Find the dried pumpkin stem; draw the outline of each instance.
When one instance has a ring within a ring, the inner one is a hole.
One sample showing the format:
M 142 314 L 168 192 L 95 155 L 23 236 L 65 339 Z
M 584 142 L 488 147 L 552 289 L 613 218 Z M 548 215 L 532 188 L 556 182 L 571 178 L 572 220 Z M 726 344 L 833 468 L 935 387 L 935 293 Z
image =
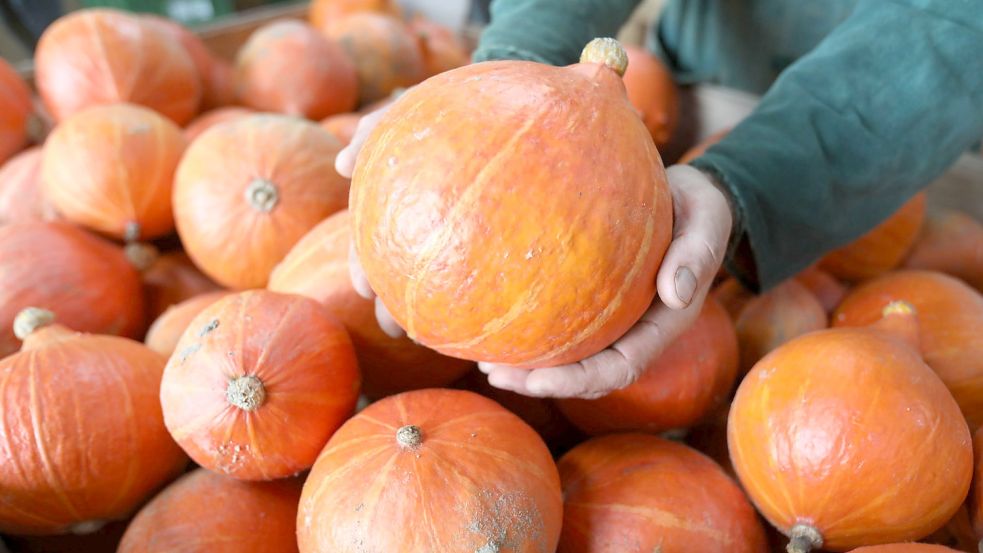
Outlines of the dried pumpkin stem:
M 38 329 L 50 325 L 55 319 L 54 313 L 45 309 L 34 307 L 27 307 L 18 313 L 14 320 L 13 327 L 14 334 L 18 339 L 23 340 L 32 334 Z
M 979 553 L 983 553 L 983 540 L 980 540 L 979 544 L 978 542 L 978 549 Z
M 595 38 L 585 46 L 581 54 L 580 63 L 592 63 L 603 64 L 616 72 L 619 76 L 623 76 L 628 66 L 628 58 L 627 53 L 622 45 L 615 38 Z
M 245 196 L 251 207 L 263 213 L 267 213 L 273 210 L 276 206 L 279 200 L 277 187 L 271 181 L 261 178 L 257 178 L 250 182 L 245 192 Z
M 422 443 L 423 435 L 422 431 L 419 427 L 412 425 L 407 425 L 398 429 L 396 435 L 397 443 L 402 446 L 408 448 L 413 448 L 417 447 Z
M 150 268 L 158 258 L 159 252 L 153 245 L 139 242 L 129 242 L 124 247 L 124 253 L 129 262 L 139 271 L 143 272 Z
M 790 541 L 786 549 L 787 553 L 808 553 L 823 546 L 824 540 L 820 532 L 813 526 L 802 524 L 796 524 L 791 530 L 790 535 Z
M 227 401 L 231 404 L 245 411 L 253 411 L 259 408 L 265 402 L 266 394 L 265 388 L 261 380 L 257 377 L 253 375 L 244 375 L 235 378 L 229 381 L 226 392 Z
M 909 315 L 917 313 L 915 309 L 910 303 L 902 300 L 894 301 L 885 306 L 882 312 L 882 316 L 899 315 Z
M 135 221 L 130 221 L 125 224 L 123 237 L 124 241 L 128 243 L 137 241 L 140 237 L 142 231 L 141 227 L 139 223 Z

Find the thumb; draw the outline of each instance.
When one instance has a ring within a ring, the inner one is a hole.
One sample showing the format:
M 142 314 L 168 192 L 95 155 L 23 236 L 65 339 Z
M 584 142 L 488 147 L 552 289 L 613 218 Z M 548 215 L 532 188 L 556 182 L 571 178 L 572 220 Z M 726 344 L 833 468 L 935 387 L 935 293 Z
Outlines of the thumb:
M 342 176 L 350 179 L 353 174 L 358 153 L 359 153 L 371 132 L 378 124 L 391 104 L 387 105 L 369 114 L 364 116 L 360 119 L 355 132 L 350 143 L 337 154 L 335 161 L 335 167 L 337 172 Z

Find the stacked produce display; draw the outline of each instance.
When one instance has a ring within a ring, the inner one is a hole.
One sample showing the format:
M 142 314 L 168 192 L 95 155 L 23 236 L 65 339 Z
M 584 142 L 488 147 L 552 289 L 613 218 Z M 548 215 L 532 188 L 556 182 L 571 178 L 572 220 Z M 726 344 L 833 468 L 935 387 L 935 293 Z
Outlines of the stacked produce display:
M 662 62 L 642 49 L 600 39 L 586 46 L 580 63 L 560 68 L 518 60 L 470 64 L 467 43 L 433 21 L 405 14 L 392 0 L 313 1 L 309 21 L 278 19 L 255 30 L 233 59 L 220 59 L 196 34 L 166 19 L 103 9 L 75 11 L 51 25 L 37 47 L 33 84 L 0 60 L 0 533 L 11 551 L 406 553 L 622 553 L 855 551 L 859 553 L 978 552 L 983 528 L 983 224 L 959 212 L 934 211 L 921 193 L 873 230 L 775 288 L 757 295 L 723 273 L 695 322 L 636 382 L 600 398 L 528 398 L 488 386 L 476 360 L 533 368 L 576 361 L 606 348 L 636 322 L 656 297 L 655 276 L 673 233 L 672 199 L 660 153 L 682 118 L 675 84 Z M 337 173 L 333 162 L 365 114 L 390 105 L 358 156 L 352 180 Z M 374 302 L 356 293 L 347 268 L 353 248 L 376 294 L 408 336 L 394 338 L 378 327 Z M 718 133 L 686 155 L 691 159 L 723 135 Z

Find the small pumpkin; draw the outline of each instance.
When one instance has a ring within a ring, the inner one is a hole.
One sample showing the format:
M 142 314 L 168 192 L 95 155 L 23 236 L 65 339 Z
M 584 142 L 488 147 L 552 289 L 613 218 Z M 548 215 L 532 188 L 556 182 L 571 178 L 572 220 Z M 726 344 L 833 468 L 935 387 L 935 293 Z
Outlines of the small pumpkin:
M 20 313 L 14 323 L 15 332 L 25 341 L 20 351 L 0 361 L 0 420 L 4 420 L 0 434 L 0 484 L 0 530 L 16 534 L 53 534 L 97 528 L 102 521 L 125 517 L 158 488 L 181 470 L 187 460 L 165 431 L 157 395 L 165 361 L 160 355 L 127 338 L 77 333 L 53 322 L 54 313 L 30 307 Z
M 819 301 L 826 312 L 831 314 L 842 301 L 848 291 L 847 287 L 830 274 L 814 266 L 808 268 L 796 275 L 795 279 L 809 290 Z
M 172 184 L 176 167 L 187 145 L 181 131 L 174 123 L 146 108 L 128 104 L 91 107 L 72 116 L 57 126 L 45 143 L 42 161 L 42 179 L 45 196 L 67 220 L 120 239 L 133 240 L 159 237 L 171 232 L 174 227 L 171 205 Z
M 189 144 L 193 141 L 207 130 L 216 125 L 224 122 L 236 120 L 256 113 L 253 109 L 236 106 L 228 106 L 219 108 L 202 113 L 184 128 L 184 135 Z
M 342 144 L 347 146 L 351 141 L 357 129 L 358 124 L 362 117 L 360 113 L 345 113 L 330 116 L 322 120 L 319 124 L 325 129 L 332 133 Z
M 174 352 L 181 337 L 191 322 L 201 311 L 231 293 L 227 291 L 214 291 L 200 294 L 189 298 L 169 307 L 155 319 L 148 330 L 144 342 L 151 349 L 169 358 Z
M 735 323 L 738 338 L 741 361 L 741 372 L 746 373 L 766 354 L 793 338 L 811 332 L 827 328 L 828 324 L 827 313 L 816 297 L 796 279 L 789 279 L 770 290 L 751 299 L 743 308 Z
M 733 387 L 738 367 L 738 343 L 733 324 L 724 310 L 714 299 L 708 297 L 695 324 L 679 337 L 646 369 L 635 383 L 597 399 L 562 399 L 557 402 L 562 412 L 579 428 L 592 435 L 622 431 L 643 431 L 655 433 L 690 427 L 718 408 L 726 399 Z
M 97 8 L 74 11 L 60 18 L 48 27 L 40 38 L 35 55 L 35 81 L 41 96 L 52 116 L 59 122 L 90 106 L 125 102 L 145 106 L 171 119 L 179 125 L 189 122 L 198 110 L 203 88 L 193 60 L 184 47 L 157 24 L 152 24 L 142 17 L 111 9 Z
M 964 213 L 953 211 L 944 211 L 927 217 L 921 233 L 904 264 L 905 268 L 940 271 L 962 279 L 977 290 L 983 293 L 983 224 Z
M 432 389 L 402 393 L 373 403 L 343 425 L 321 453 L 305 483 L 297 519 L 297 537 L 301 553 L 383 551 L 418 553 L 441 551 L 539 553 L 556 550 L 563 510 L 558 472 L 546 446 L 532 428 L 494 402 L 467 391 Z
M 378 398 L 409 390 L 447 386 L 474 367 L 474 363 L 441 355 L 406 338 L 392 338 L 382 331 L 375 318 L 374 302 L 358 295 L 352 286 L 348 265 L 348 256 L 351 239 L 349 211 L 343 210 L 321 222 L 303 237 L 271 274 L 268 288 L 273 291 L 307 296 L 319 302 L 347 328 L 353 342 L 361 371 L 363 392 L 370 398 Z
M 670 72 L 659 59 L 642 47 L 628 45 L 624 47 L 628 57 L 628 66 L 624 76 L 624 82 L 630 102 L 637 108 L 657 147 L 662 148 L 668 144 L 676 127 L 679 114 L 679 105 L 677 89 Z
M 751 291 L 747 289 L 734 277 L 728 277 L 711 291 L 711 296 L 725 309 L 732 320 L 736 321 L 745 305 L 752 300 L 755 296 Z
M 351 206 L 357 251 L 372 287 L 409 337 L 448 356 L 527 367 L 550 366 L 580 360 L 610 345 L 641 317 L 655 296 L 655 276 L 670 239 L 672 224 L 671 200 L 659 154 L 626 96 L 618 72 L 624 69 L 624 53 L 614 41 L 599 40 L 586 47 L 584 62 L 563 68 L 522 61 L 502 61 L 474 64 L 446 72 L 410 89 L 395 101 L 369 136 L 358 157 L 352 182 Z M 611 68 L 601 63 L 609 53 L 613 62 Z M 454 305 L 454 316 L 448 316 L 447 306 Z
M 432 21 L 421 15 L 417 15 L 408 22 L 409 28 L 418 38 L 425 68 L 428 77 L 462 66 L 467 65 L 470 61 L 470 55 L 467 48 L 463 42 L 451 29 Z
M 926 198 L 924 193 L 919 193 L 906 202 L 898 211 L 864 235 L 852 242 L 827 254 L 820 260 L 819 267 L 840 279 L 849 282 L 857 282 L 879 276 L 899 266 L 917 239 L 924 220 Z
M 276 112 L 318 120 L 331 115 L 352 111 L 356 106 L 358 99 L 358 80 L 355 67 L 342 48 L 305 23 L 292 20 L 280 20 L 266 24 L 255 31 L 237 54 L 235 72 L 235 88 L 238 99 L 244 104 L 257 110 Z
M 683 153 L 677 162 L 679 164 L 685 164 L 690 162 L 704 154 L 710 147 L 719 142 L 732 130 L 729 128 L 725 128 L 710 135 Z
M 241 480 L 268 480 L 293 475 L 310 467 L 330 436 L 354 410 L 359 390 L 358 369 L 352 345 L 344 328 L 311 299 L 258 290 L 230 295 L 205 308 L 193 319 L 179 341 L 162 377 L 160 397 L 166 426 L 179 445 L 201 466 Z
M 144 308 L 139 274 L 120 248 L 64 222 L 30 222 L 0 226 L 0 358 L 17 351 L 20 343 L 11 330 L 14 319 L 21 310 L 33 306 L 52 310 L 63 324 L 79 331 L 120 335 L 135 338 L 142 332 L 144 321 Z
M 170 553 L 175 551 L 221 553 L 288 553 L 297 551 L 295 532 L 297 507 L 302 485 L 296 478 L 271 482 L 243 482 L 198 469 L 173 483 L 142 508 L 127 528 L 117 553 Z
M 687 446 L 647 434 L 628 433 L 595 438 L 575 447 L 558 461 L 564 496 L 564 523 L 558 553 L 631 552 L 635 553 L 666 552 L 726 551 L 738 553 L 767 553 L 765 534 L 753 508 L 738 486 L 711 460 Z
M 0 165 L 28 144 L 28 124 L 33 111 L 30 89 L 26 83 L 8 62 L 0 57 Z
M 396 0 L 312 0 L 308 15 L 311 25 L 320 30 L 327 29 L 332 23 L 352 14 L 365 11 L 385 14 L 397 17 L 401 17 L 401 10 Z
M 330 23 L 325 30 L 327 36 L 339 44 L 354 63 L 357 76 L 359 102 L 364 105 L 384 98 L 398 88 L 409 87 L 422 81 L 427 75 L 419 43 L 404 24 L 394 17 L 371 12 L 359 12 Z
M 58 219 L 57 212 L 44 196 L 40 177 L 42 152 L 40 147 L 32 147 L 14 156 L 0 167 L 0 225 L 22 222 L 51 220 Z
M 334 169 L 334 159 L 342 146 L 335 138 L 315 124 L 287 116 L 262 114 L 250 116 L 217 125 L 198 138 L 188 149 L 178 168 L 174 185 L 174 213 L 178 231 L 185 250 L 198 267 L 217 282 L 229 288 L 252 288 L 265 286 L 272 270 L 306 232 L 326 217 L 347 206 L 349 183 Z
M 907 301 L 918 311 L 919 325 L 921 332 L 921 351 L 926 363 L 939 375 L 959 404 L 972 430 L 983 424 L 983 343 L 980 339 L 980 333 L 983 328 L 983 296 L 960 280 L 937 272 L 908 270 L 891 273 L 855 288 L 842 303 L 833 316 L 834 327 L 867 325 L 873 322 L 884 307 L 894 301 Z
M 918 543 L 898 543 L 896 544 L 888 544 L 868 546 L 855 549 L 850 553 L 959 553 L 958 550 L 939 545 Z
M 224 70 L 230 68 L 228 64 L 214 56 L 200 37 L 181 24 L 171 19 L 151 14 L 142 14 L 141 17 L 150 24 L 155 25 L 183 47 L 190 57 L 194 65 L 202 85 L 202 95 L 200 108 L 206 110 L 228 105 L 234 102 L 234 92 L 231 81 L 225 77 Z
M 922 360 L 918 352 L 918 326 L 913 308 L 897 302 L 884 310 L 884 318 L 871 327 L 828 329 L 792 339 L 762 359 L 743 380 L 732 403 L 728 424 L 728 441 L 732 462 L 745 490 L 764 516 L 791 539 L 788 553 L 801 553 L 821 548 L 843 552 L 856 547 L 923 538 L 947 522 L 959 508 L 970 486 L 973 458 L 969 431 L 958 407 L 941 380 Z
M 148 319 L 155 319 L 171 306 L 204 293 L 217 291 L 221 288 L 205 275 L 195 266 L 184 252 L 174 251 L 159 256 L 142 272 Z

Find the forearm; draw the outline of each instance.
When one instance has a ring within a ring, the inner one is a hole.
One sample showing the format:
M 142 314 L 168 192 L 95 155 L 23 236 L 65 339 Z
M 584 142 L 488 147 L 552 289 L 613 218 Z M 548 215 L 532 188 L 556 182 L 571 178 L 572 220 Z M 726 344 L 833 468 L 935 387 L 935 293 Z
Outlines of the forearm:
M 483 33 L 473 58 L 476 62 L 500 59 L 521 59 L 556 65 L 566 65 L 576 62 L 584 46 L 595 37 L 614 36 L 630 15 L 640 0 L 495 0 L 491 7 L 491 22 Z

